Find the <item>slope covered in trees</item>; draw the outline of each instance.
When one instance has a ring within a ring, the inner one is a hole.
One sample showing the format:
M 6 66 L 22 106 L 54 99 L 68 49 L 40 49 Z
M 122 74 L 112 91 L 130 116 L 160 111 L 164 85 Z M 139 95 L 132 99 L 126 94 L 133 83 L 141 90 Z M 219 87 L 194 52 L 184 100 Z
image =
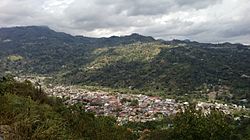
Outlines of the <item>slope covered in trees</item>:
M 221 46 L 213 48 L 211 47 L 195 47 L 187 45 L 185 46 L 176 46 L 166 45 L 155 42 L 154 43 L 138 44 L 129 45 L 113 48 L 102 48 L 96 51 L 92 56 L 96 56 L 94 60 L 86 65 L 82 66 L 81 69 L 74 69 L 70 72 L 62 73 L 59 78 L 61 80 L 69 84 L 79 84 L 117 88 L 131 89 L 145 91 L 152 91 L 153 94 L 156 91 L 171 95 L 197 94 L 197 96 L 206 95 L 210 93 L 216 92 L 217 96 L 215 97 L 228 101 L 244 99 L 250 100 L 249 90 L 250 92 L 250 79 L 248 75 L 250 75 L 250 63 L 249 58 L 250 54 L 250 50 L 246 48 L 228 48 Z
M 138 34 L 133 34 L 129 36 L 125 36 L 119 37 L 115 36 L 108 38 L 92 38 L 80 36 L 72 36 L 68 34 L 53 31 L 47 27 L 33 26 L 26 27 L 0 28 L 0 60 L 1 70 L 10 71 L 17 71 L 23 73 L 31 73 L 48 74 L 55 73 L 63 69 L 68 70 L 74 67 L 79 67 L 86 64 L 92 60 L 90 54 L 94 49 L 98 48 L 129 44 L 139 42 L 150 42 L 155 40 L 151 37 L 145 37 Z M 20 56 L 23 58 L 22 61 L 13 61 L 13 59 L 7 59 L 14 56 Z
M 144 92 L 159 93 L 163 95 L 179 95 L 192 94 L 198 97 L 203 96 L 207 99 L 209 94 L 216 94 L 216 99 L 219 99 L 239 104 L 241 99 L 247 99 L 249 104 L 250 98 L 250 51 L 249 46 L 238 44 L 234 44 L 226 43 L 220 44 L 200 43 L 187 40 L 174 40 L 170 41 L 156 40 L 151 37 L 147 37 L 136 34 L 119 37 L 115 36 L 108 38 L 92 38 L 80 36 L 74 36 L 54 31 L 46 27 L 29 26 L 31 27 L 26 27 L 4 28 L 0 29 L 0 71 L 3 76 L 5 72 L 9 73 L 26 75 L 27 74 L 39 74 L 53 76 L 53 81 L 66 84 L 75 84 L 130 89 Z

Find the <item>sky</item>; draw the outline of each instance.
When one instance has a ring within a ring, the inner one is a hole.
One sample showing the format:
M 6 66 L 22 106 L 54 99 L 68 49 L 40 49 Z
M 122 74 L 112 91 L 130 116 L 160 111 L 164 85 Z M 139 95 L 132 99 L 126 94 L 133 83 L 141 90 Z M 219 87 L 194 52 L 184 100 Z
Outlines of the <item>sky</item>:
M 173 39 L 188 39 L 203 42 L 210 42 L 215 43 L 228 42 L 250 44 L 250 0 L 0 0 L 0 27 L 24 26 L 33 25 L 40 25 L 47 26 L 57 31 L 65 32 L 74 35 L 81 35 L 93 37 L 106 37 L 114 35 L 127 35 L 133 33 L 137 33 L 148 36 L 152 36 L 158 39 L 172 40 Z

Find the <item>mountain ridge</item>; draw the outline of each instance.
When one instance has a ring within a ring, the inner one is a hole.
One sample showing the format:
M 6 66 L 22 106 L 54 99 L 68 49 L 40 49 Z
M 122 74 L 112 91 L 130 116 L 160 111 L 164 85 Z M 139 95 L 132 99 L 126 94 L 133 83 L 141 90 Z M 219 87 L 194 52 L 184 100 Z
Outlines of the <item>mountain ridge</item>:
M 125 43 L 125 40 L 130 40 L 130 43 L 133 43 L 137 41 L 146 42 L 156 41 L 155 40 L 153 37 L 140 35 L 136 33 L 132 33 L 131 35 L 118 36 L 104 37 L 97 38 L 93 37 L 89 37 L 77 35 L 75 36 L 62 32 L 57 32 L 53 30 L 48 27 L 44 26 L 18 26 L 16 27 L 0 28 L 0 36 L 1 40 L 12 39 L 10 40 L 21 38 L 17 41 L 24 39 L 24 38 L 28 38 L 32 40 L 39 38 L 46 39 L 42 37 L 50 37 L 54 38 L 54 37 L 62 41 L 66 41 L 68 43 L 72 42 L 77 43 L 82 43 L 86 41 L 92 40 L 97 41 L 101 43 L 107 43 L 111 40 L 114 40 L 123 43 Z M 68 41 L 65 39 L 69 37 Z
M 25 31 L 27 34 L 27 31 L 32 30 L 30 31 L 34 30 L 38 31 L 41 35 L 46 35 L 54 33 L 57 33 L 65 36 L 83 39 L 103 40 L 118 38 L 136 38 L 143 41 L 148 40 L 148 42 L 153 41 L 166 42 L 164 43 L 169 44 L 188 43 L 200 43 L 200 42 L 187 39 L 182 40 L 176 39 L 168 40 L 160 39 L 156 39 L 151 36 L 145 36 L 138 33 L 132 33 L 129 35 L 122 35 L 118 36 L 114 35 L 109 37 L 90 37 L 82 35 L 73 35 L 63 32 L 58 32 L 52 29 L 47 26 L 15 26 L 13 27 L 0 27 L 0 38 L 4 36 L 3 35 L 7 33 L 8 34 L 18 33 L 18 30 Z M 250 46 L 245 44 L 240 43 L 236 43 L 224 42 L 222 43 L 202 43 L 205 44 L 217 45 L 224 44 L 238 45 L 245 46 Z M 23 33 L 24 35 L 24 32 L 20 32 Z M 13 31 L 12 32 L 12 33 L 9 32 Z M 143 40 L 144 39 L 146 40 Z

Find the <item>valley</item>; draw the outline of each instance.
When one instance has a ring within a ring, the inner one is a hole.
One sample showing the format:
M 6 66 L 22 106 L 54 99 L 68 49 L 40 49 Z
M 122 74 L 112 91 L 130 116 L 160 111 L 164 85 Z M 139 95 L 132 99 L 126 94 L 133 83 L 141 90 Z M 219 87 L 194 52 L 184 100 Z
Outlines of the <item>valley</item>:
M 127 36 L 115 36 L 108 38 L 92 38 L 80 36 L 74 36 L 64 33 L 54 31 L 46 27 L 31 26 L 26 27 L 4 28 L 0 29 L 0 71 L 2 76 L 8 74 L 16 76 L 27 75 L 48 76 L 53 78 L 48 81 L 52 84 L 57 84 L 85 86 L 102 87 L 112 90 L 118 90 L 124 92 L 175 98 L 180 98 L 191 101 L 194 99 L 213 100 L 220 100 L 227 103 L 249 106 L 250 94 L 250 64 L 250 47 L 246 45 L 226 43 L 218 44 L 202 43 L 186 40 L 173 40 L 171 41 L 157 40 L 151 37 L 134 34 Z
M 95 38 L 91 37 L 77 36 L 55 31 L 43 26 L 25 26 L 23 27 L 0 28 L 0 114 L 0 138 L 18 139 L 22 136 L 26 138 L 43 139 L 144 139 L 178 139 L 184 135 L 183 139 L 192 132 L 191 137 L 196 134 L 201 139 L 210 139 L 213 134 L 213 139 L 248 139 L 250 109 L 250 45 L 224 43 L 216 44 L 199 42 L 187 40 L 176 40 L 166 41 L 134 33 L 130 35 Z

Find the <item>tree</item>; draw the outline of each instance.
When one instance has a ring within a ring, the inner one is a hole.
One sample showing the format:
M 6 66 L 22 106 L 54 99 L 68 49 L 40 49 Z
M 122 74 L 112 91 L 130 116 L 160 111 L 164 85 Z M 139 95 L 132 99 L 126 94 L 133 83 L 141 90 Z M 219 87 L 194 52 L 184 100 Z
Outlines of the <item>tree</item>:
M 222 112 L 221 112 L 217 110 L 213 110 L 209 113 L 208 114 L 204 114 L 201 110 L 196 110 L 195 107 L 188 107 L 182 112 L 176 114 L 172 121 L 173 124 L 174 125 L 166 130 L 154 131 L 151 135 L 149 139 L 168 140 L 168 139 L 175 140 L 222 140 L 226 139 L 228 140 L 233 139 L 234 129 L 230 122 L 232 118 L 229 117 Z

